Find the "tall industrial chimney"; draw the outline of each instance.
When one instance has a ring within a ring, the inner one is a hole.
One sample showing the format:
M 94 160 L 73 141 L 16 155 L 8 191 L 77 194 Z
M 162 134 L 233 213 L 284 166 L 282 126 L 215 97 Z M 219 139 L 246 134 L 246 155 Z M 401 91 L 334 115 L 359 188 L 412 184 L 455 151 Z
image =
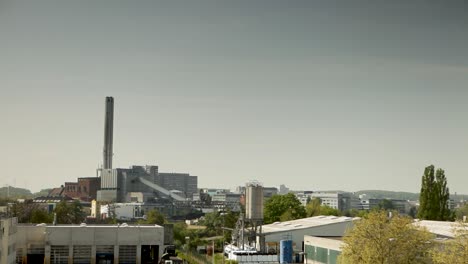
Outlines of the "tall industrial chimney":
M 114 105 L 114 101 L 113 97 L 106 97 L 105 112 L 105 116 L 104 137 L 103 160 L 103 169 L 112 169 L 113 146 L 113 123 Z

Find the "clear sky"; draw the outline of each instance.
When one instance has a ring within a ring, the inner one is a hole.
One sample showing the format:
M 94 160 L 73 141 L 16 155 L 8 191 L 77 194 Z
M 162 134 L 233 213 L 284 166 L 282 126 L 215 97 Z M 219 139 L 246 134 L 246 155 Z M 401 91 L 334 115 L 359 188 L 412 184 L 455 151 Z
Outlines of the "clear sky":
M 277 186 L 282 183 L 295 189 L 325 190 L 336 189 L 354 191 L 367 188 L 418 192 L 424 167 L 432 164 L 445 170 L 451 192 L 468 193 L 468 6 L 462 1 L 210 1 L 38 1 L 0 0 L 0 183 L 26 187 L 35 191 L 47 187 L 55 187 L 79 177 L 94 176 L 96 167 L 102 163 L 104 104 L 105 95 L 115 97 L 114 167 L 127 167 L 133 164 L 155 164 L 164 172 L 188 172 L 199 177 L 199 187 L 234 187 L 250 180 L 258 180 L 268 186 Z

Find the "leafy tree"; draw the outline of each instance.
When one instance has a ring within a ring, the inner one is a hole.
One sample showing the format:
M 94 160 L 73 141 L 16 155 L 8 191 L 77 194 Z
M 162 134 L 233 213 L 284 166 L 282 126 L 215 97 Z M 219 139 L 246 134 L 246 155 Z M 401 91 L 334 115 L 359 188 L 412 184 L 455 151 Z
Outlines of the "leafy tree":
M 410 217 L 415 218 L 417 217 L 417 207 L 415 206 L 411 206 L 409 211 L 408 214 Z
M 32 211 L 31 218 L 31 223 L 52 223 L 53 219 L 53 216 L 43 209 L 39 209 Z
M 384 199 L 380 201 L 377 206 L 379 210 L 391 210 L 395 209 L 395 208 L 392 201 L 387 199 Z
M 434 248 L 431 252 L 432 258 L 434 264 L 439 264 L 468 263 L 468 226 L 464 223 L 461 222 L 454 228 L 455 238 L 452 240 L 441 242 L 439 246 Z
M 320 215 L 321 203 L 321 202 L 320 198 L 315 198 L 306 204 L 306 212 L 308 217 L 316 216 Z
M 450 220 L 453 218 L 449 206 L 448 202 L 450 197 L 444 170 L 438 168 L 434 175 L 435 167 L 432 165 L 426 167 L 422 179 L 421 191 L 419 200 L 420 204 L 418 212 L 418 217 L 422 219 L 431 220 L 439 220 L 441 221 Z
M 369 212 L 368 210 L 364 210 L 350 209 L 344 213 L 345 216 L 350 217 L 368 217 L 366 216 L 370 213 Z
M 50 223 L 49 219 L 45 216 L 47 213 L 38 203 L 34 203 L 30 200 L 23 203 L 16 203 L 12 205 L 10 213 L 13 217 L 17 217 L 19 223 Z
M 455 215 L 457 220 L 463 220 L 464 215 L 465 216 L 468 216 L 468 204 L 465 204 L 461 207 L 456 209 L 455 211 Z
M 82 206 L 79 201 L 75 201 L 71 203 L 69 203 L 65 201 L 61 201 L 61 202 L 57 204 L 54 211 L 56 214 L 57 219 L 57 223 L 62 224 L 78 224 L 83 222 L 85 218 L 85 214 L 82 210 Z
M 337 216 L 341 215 L 340 211 L 327 205 L 321 205 L 321 200 L 318 198 L 314 198 L 307 204 L 305 210 L 306 208 L 307 216 L 309 217 L 321 215 L 333 215 Z
M 10 203 L 14 203 L 14 199 L 4 198 L 0 198 L 0 206 L 5 206 L 9 204 Z
M 146 220 L 143 220 L 139 223 L 148 224 L 153 224 L 162 225 L 167 222 L 164 215 L 157 210 L 155 209 L 151 209 L 153 210 L 148 211 L 146 216 L 147 216 Z
M 274 195 L 265 203 L 264 210 L 264 221 L 266 224 L 281 220 L 282 215 L 283 219 L 287 219 L 289 220 L 302 218 L 306 217 L 306 212 L 304 207 L 301 203 L 293 193 L 289 193 L 284 195 Z
M 414 226 L 411 218 L 402 216 L 395 212 L 393 217 L 389 219 L 386 211 L 371 211 L 367 217 L 355 222 L 354 227 L 347 232 L 343 240 L 344 244 L 340 258 L 340 263 L 349 264 L 372 264 L 379 263 L 383 264 L 398 263 L 430 263 L 428 251 L 431 247 L 433 243 L 428 243 L 434 236 L 424 229 Z
M 225 228 L 223 232 L 223 227 L 232 229 L 236 227 L 235 226 L 239 216 L 239 214 L 229 210 L 224 212 L 214 212 L 205 214 L 204 219 L 200 224 L 206 226 L 207 232 L 212 232 L 216 235 L 220 235 L 224 234 L 224 240 L 229 242 L 231 239 L 231 231 L 226 229 Z
M 331 206 L 326 205 L 322 205 L 320 208 L 320 215 L 326 215 L 340 216 L 341 214 L 341 213 L 338 209 L 330 207 Z

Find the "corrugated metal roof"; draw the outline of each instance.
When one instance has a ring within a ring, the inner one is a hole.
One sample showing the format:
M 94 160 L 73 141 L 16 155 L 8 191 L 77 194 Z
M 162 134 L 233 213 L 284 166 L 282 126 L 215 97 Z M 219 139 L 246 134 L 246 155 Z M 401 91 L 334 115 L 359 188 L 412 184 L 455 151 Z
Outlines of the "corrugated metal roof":
M 350 222 L 354 220 L 358 220 L 361 219 L 357 217 L 355 218 L 348 217 L 326 216 L 315 216 L 313 217 L 305 218 L 288 221 L 282 222 L 275 222 L 271 224 L 265 225 L 262 226 L 262 233 L 269 233 L 289 231 L 300 229 L 304 229 L 321 226 L 333 224 L 346 222 Z

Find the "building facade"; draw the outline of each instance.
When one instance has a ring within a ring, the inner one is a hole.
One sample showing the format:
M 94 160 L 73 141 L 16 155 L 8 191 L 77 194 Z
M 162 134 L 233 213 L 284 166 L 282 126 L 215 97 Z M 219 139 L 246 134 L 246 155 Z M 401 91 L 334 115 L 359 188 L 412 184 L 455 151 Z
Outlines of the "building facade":
M 261 245 L 262 239 L 265 243 L 266 247 L 266 252 L 270 252 L 274 251 L 278 252 L 280 240 L 292 240 L 293 244 L 293 252 L 304 252 L 304 235 L 323 237 L 342 237 L 347 229 L 352 228 L 353 224 L 353 220 L 356 220 L 360 218 L 328 216 L 316 216 L 312 217 L 299 219 L 283 222 L 277 222 L 262 226 L 262 234 L 257 236 L 257 245 Z
M 162 255 L 164 248 L 164 228 L 156 225 L 150 226 L 151 225 L 130 226 L 125 224 L 119 225 L 93 226 L 79 225 L 48 226 L 43 224 L 34 226 L 19 225 L 17 236 L 17 263 L 42 263 L 46 264 L 53 263 L 89 263 L 93 264 L 100 263 L 157 263 Z
M 352 193 L 337 191 L 335 192 L 314 192 L 310 194 L 310 199 L 319 198 L 322 204 L 341 211 L 345 211 L 353 209 L 359 209 L 359 201 L 358 197 L 355 197 Z
M 0 221 L 0 264 L 14 264 L 16 261 L 16 248 L 17 226 L 17 218 L 2 218 Z
M 306 235 L 304 238 L 304 263 L 325 264 L 337 264 L 338 257 L 341 253 L 341 248 L 343 244 L 340 238 L 336 239 L 324 238 Z
M 198 190 L 198 176 L 192 176 L 186 173 L 160 173 L 157 166 L 133 166 L 128 169 L 117 168 L 119 169 L 106 170 L 102 170 L 101 175 L 101 188 L 98 194 L 97 201 L 104 201 L 125 202 L 128 193 L 134 192 L 149 193 L 166 196 L 168 194 L 164 194 L 142 182 L 140 179 L 157 185 L 168 191 L 177 191 L 182 193 L 186 197 L 192 197 Z

